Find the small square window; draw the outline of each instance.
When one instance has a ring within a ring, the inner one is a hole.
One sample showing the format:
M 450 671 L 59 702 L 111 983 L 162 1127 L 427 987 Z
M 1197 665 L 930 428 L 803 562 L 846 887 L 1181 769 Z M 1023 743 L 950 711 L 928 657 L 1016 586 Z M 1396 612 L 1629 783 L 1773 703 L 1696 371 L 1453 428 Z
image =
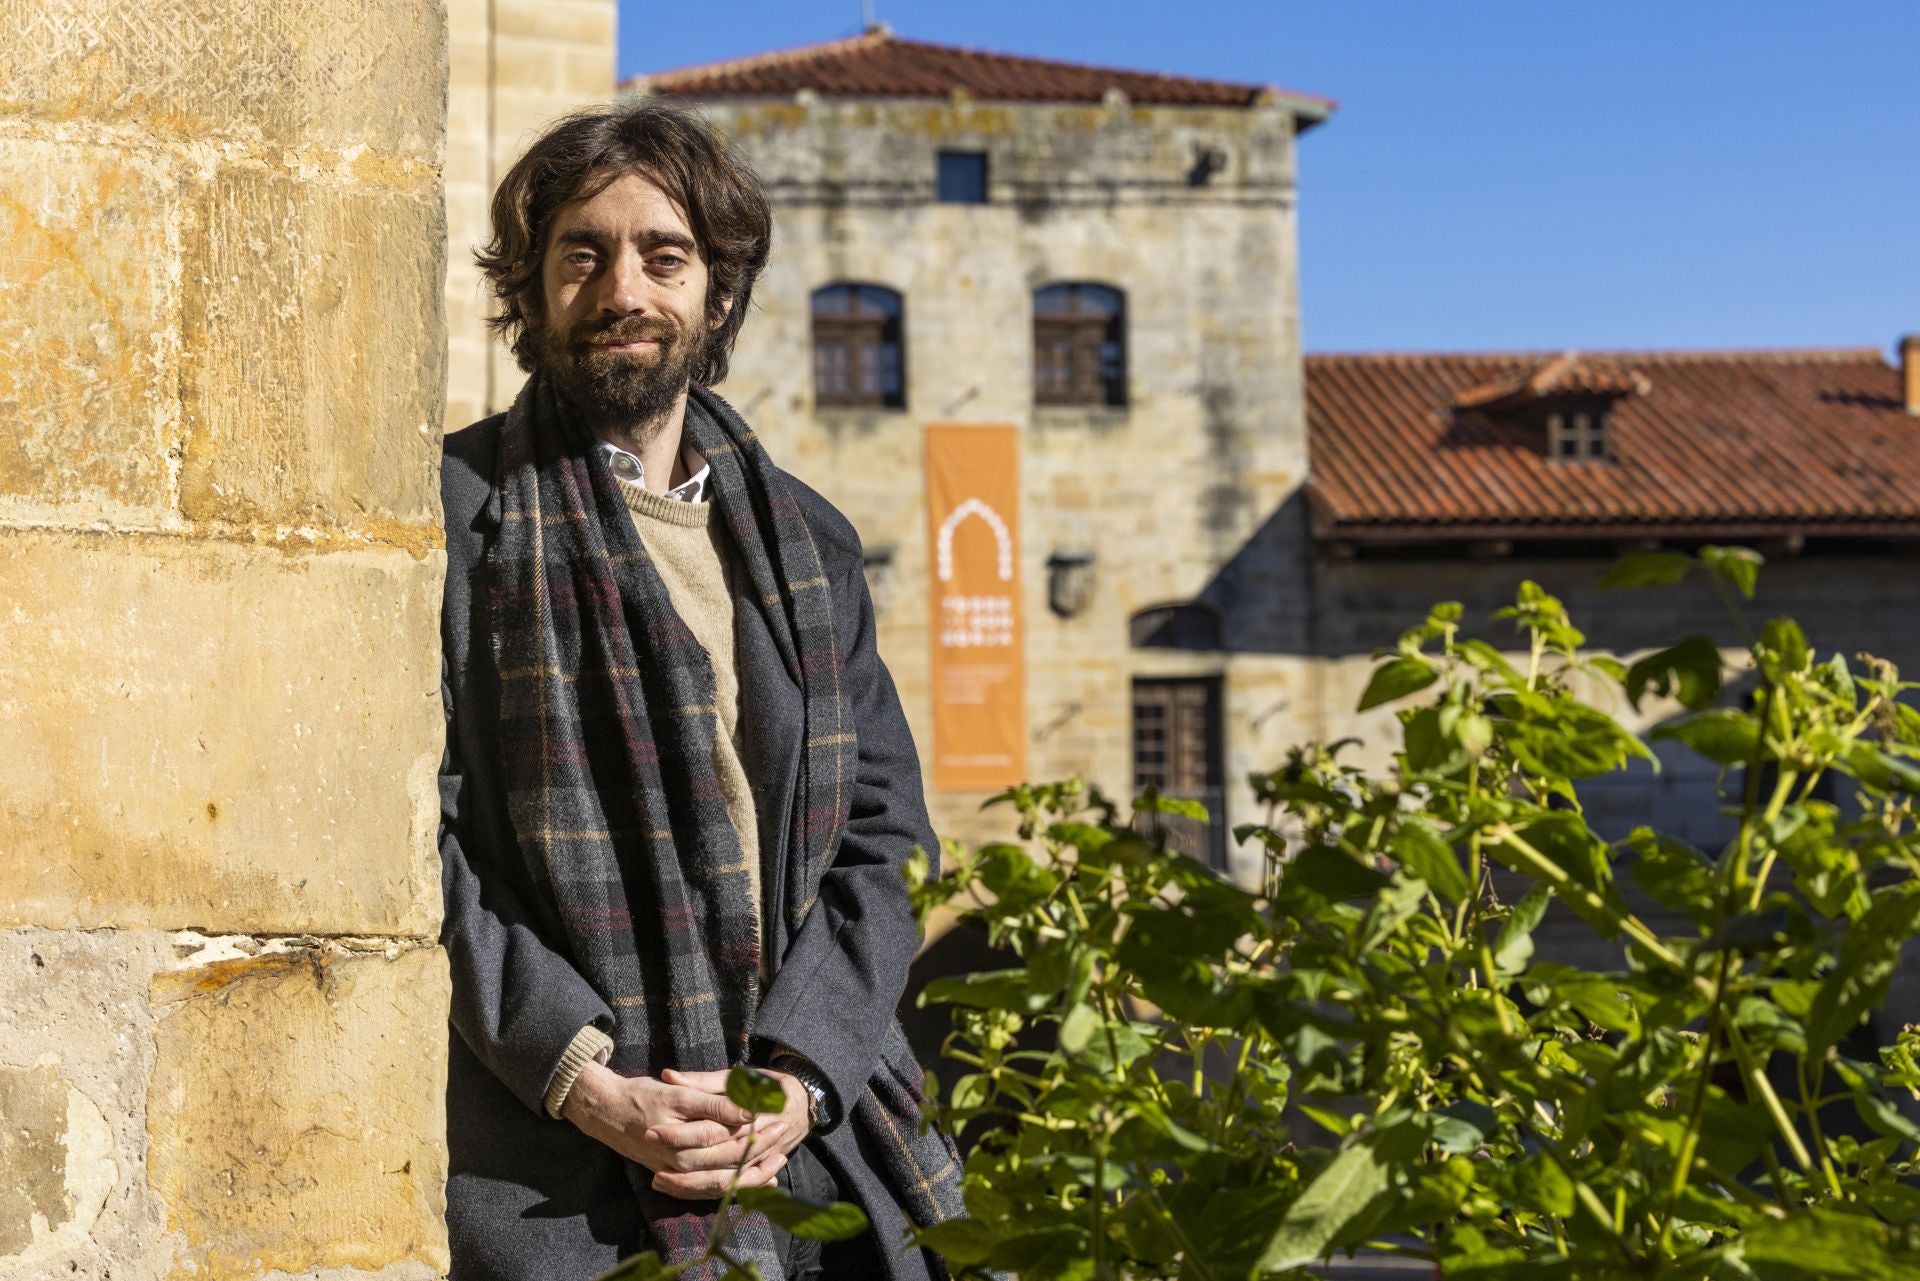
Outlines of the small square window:
M 937 200 L 942 203 L 983 204 L 987 202 L 987 155 L 983 152 L 941 151 L 938 155 L 937 184 Z
M 1604 408 L 1591 411 L 1549 414 L 1547 421 L 1548 455 L 1557 461 L 1572 462 L 1611 462 L 1606 432 L 1607 414 Z

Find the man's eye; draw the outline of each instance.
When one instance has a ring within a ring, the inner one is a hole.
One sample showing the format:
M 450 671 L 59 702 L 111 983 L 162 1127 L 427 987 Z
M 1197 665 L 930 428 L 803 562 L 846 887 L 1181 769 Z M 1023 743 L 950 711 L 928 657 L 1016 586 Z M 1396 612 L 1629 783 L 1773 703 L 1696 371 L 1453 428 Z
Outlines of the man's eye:
M 685 259 L 675 254 L 665 254 L 656 256 L 653 260 L 656 266 L 666 270 L 676 270 L 685 264 Z
M 567 255 L 566 261 L 570 264 L 581 267 L 592 267 L 597 257 L 589 251 L 577 251 Z

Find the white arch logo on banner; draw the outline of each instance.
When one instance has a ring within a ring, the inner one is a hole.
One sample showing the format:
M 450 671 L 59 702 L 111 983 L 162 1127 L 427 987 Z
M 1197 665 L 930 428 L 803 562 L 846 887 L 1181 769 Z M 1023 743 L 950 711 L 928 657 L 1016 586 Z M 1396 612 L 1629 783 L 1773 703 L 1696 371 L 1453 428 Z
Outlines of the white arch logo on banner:
M 1011 582 L 1013 577 L 1013 540 L 1005 522 L 995 510 L 977 498 L 968 498 L 956 507 L 940 525 L 937 542 L 937 571 L 940 582 L 950 582 L 953 576 L 952 547 L 954 534 L 959 524 L 969 516 L 977 515 L 988 524 L 996 539 L 998 576 L 1001 582 Z
M 955 649 L 1011 647 L 1015 644 L 1012 596 L 1004 594 L 945 594 L 941 596 L 940 642 Z M 977 498 L 969 498 L 958 504 L 940 525 L 936 542 L 936 563 L 939 582 L 948 583 L 953 579 L 953 540 L 958 527 L 971 516 L 981 519 L 995 535 L 997 579 L 1010 584 L 1014 575 L 1013 538 L 1004 520 L 992 507 Z

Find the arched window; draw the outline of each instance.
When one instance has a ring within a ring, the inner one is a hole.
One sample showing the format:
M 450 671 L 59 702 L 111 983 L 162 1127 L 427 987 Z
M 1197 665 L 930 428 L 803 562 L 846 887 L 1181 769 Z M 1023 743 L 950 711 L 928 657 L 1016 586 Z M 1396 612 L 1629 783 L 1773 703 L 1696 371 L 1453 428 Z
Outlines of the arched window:
M 834 283 L 813 291 L 811 302 L 815 403 L 821 407 L 905 408 L 902 295 L 883 286 L 855 283 Z
M 1034 292 L 1035 400 L 1037 404 L 1119 406 L 1127 404 L 1124 295 L 1117 289 L 1095 283 L 1071 282 L 1046 285 Z

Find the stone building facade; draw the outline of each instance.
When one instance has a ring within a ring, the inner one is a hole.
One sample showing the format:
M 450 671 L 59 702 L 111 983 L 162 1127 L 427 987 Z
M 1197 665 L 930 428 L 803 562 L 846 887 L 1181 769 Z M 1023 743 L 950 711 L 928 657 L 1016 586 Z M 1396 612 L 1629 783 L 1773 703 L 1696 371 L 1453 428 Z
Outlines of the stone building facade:
M 1079 774 L 1122 796 L 1134 787 L 1135 694 L 1144 687 L 1193 690 L 1215 701 L 1209 800 L 1230 819 L 1251 813 L 1245 775 L 1282 753 L 1307 679 L 1297 496 L 1307 465 L 1297 298 L 1295 149 L 1302 130 L 1327 116 L 1331 103 L 1268 88 L 1103 70 L 908 42 L 879 29 L 843 42 L 651 77 L 628 88 L 693 100 L 735 140 L 776 202 L 776 246 L 723 391 L 767 439 L 777 459 L 839 504 L 863 535 L 878 604 L 879 646 L 897 681 L 924 760 L 932 735 L 930 556 L 922 435 L 929 424 L 1013 424 L 1020 440 L 1019 562 L 1025 635 L 1027 774 L 1035 779 Z M 814 311 L 821 292 L 844 284 L 877 288 L 897 311 L 890 359 L 905 372 L 879 404 L 831 404 L 816 369 Z M 1049 403 L 1035 351 L 1042 291 L 1064 284 L 1091 285 L 1120 300 L 1119 359 L 1090 403 Z M 1005 815 L 978 811 L 987 793 L 934 790 L 929 795 L 939 831 L 969 841 L 1005 832 Z M 1219 635 L 1211 648 L 1142 647 L 1134 639 L 1193 618 Z
M 434 837 L 440 735 L 437 622 L 444 556 L 436 485 L 442 378 L 444 28 L 436 3 L 4 0 L 0 5 L 0 545 L 0 1074 L 0 1274 L 10 1278 L 428 1278 L 445 1274 L 443 1099 L 447 990 Z

